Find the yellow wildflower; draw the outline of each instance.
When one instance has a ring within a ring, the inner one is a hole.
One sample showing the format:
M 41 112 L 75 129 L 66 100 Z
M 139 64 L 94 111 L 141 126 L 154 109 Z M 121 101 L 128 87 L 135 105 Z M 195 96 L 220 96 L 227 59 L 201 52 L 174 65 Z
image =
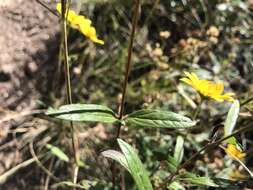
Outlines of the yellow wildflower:
M 238 158 L 236 159 L 243 160 L 245 158 L 246 154 L 247 153 L 245 153 L 239 149 L 238 149 L 236 145 L 232 144 L 228 144 L 226 149 L 225 150 L 227 154 L 233 158 Z
M 191 86 L 201 94 L 204 96 L 209 97 L 219 102 L 223 102 L 224 100 L 231 101 L 231 102 L 234 101 L 234 97 L 233 99 L 234 93 L 228 93 L 222 94 L 224 90 L 224 86 L 223 83 L 215 83 L 211 81 L 205 80 L 200 80 L 196 74 L 194 73 L 185 72 L 185 75 L 188 76 L 180 79 L 180 80 L 186 83 Z
M 67 15 L 66 19 L 72 28 L 74 28 L 78 30 L 88 38 L 94 42 L 97 43 L 104 45 L 104 41 L 97 38 L 96 32 L 95 28 L 91 26 L 92 21 L 88 19 L 81 15 L 76 14 L 73 10 L 69 10 L 66 14 Z M 57 10 L 61 15 L 62 11 L 61 3 L 58 3 L 56 7 Z

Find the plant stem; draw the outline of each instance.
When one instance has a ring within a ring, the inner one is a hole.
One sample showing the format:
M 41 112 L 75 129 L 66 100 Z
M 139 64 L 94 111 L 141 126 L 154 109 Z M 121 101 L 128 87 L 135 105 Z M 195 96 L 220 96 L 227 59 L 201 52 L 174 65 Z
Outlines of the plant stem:
M 36 0 L 37 4 L 38 3 L 50 12 L 54 15 L 58 17 L 59 17 L 59 14 L 55 11 L 53 10 L 44 3 L 39 0 Z
M 128 55 L 125 69 L 126 68 L 124 77 L 124 81 L 122 91 L 122 97 L 119 109 L 119 117 L 117 117 L 121 120 L 123 116 L 124 112 L 125 104 L 125 100 L 128 82 L 129 74 L 130 74 L 132 55 L 134 38 L 135 36 L 135 32 L 137 25 L 138 17 L 140 5 L 140 0 L 135 0 L 134 10 L 132 20 L 132 27 L 131 32 L 129 45 L 128 50 Z M 113 162 L 112 167 L 112 175 L 113 189 L 116 189 L 116 173 L 115 162 Z M 119 138 L 122 125 L 122 123 L 120 123 L 117 127 L 117 131 L 115 139 L 115 141 Z M 121 178 L 121 189 L 124 189 L 124 174 Z
M 68 10 L 69 2 L 68 0 L 61 0 L 62 10 L 62 29 L 64 52 L 64 65 L 65 79 L 67 98 L 67 102 L 68 104 L 72 104 L 71 84 L 70 79 L 70 72 L 68 58 L 68 51 L 67 32 L 66 13 L 68 14 Z M 72 120 L 70 123 L 71 129 L 71 133 L 72 145 L 74 154 L 75 162 L 73 168 L 73 183 L 76 184 L 77 182 L 78 173 L 79 169 L 78 165 L 79 157 L 78 144 L 78 140 L 76 137 L 75 133 L 75 129 Z M 77 188 L 73 187 L 74 190 Z
M 200 102 L 197 107 L 195 111 L 192 119 L 195 120 L 196 120 L 197 117 L 201 110 L 202 103 L 204 102 L 204 97 L 201 96 L 201 98 Z
M 132 56 L 133 45 L 135 33 L 136 28 L 137 24 L 138 17 L 140 4 L 140 0 L 135 0 L 134 12 L 133 15 L 132 24 L 132 28 L 131 32 L 130 41 L 128 49 L 128 55 L 127 59 L 125 75 L 124 80 L 122 93 L 122 97 L 119 110 L 119 119 L 122 119 L 124 113 L 125 101 L 127 86 L 128 84 L 129 72 L 130 74 Z M 120 130 L 122 126 L 121 123 L 118 127 L 117 133 L 116 136 L 116 140 L 120 135 Z
M 0 185 L 3 185 L 11 176 L 16 175 L 14 174 L 20 170 L 20 169 L 28 167 L 29 165 L 36 161 L 36 159 L 35 158 L 31 158 L 15 166 L 4 173 L 3 172 L 0 176 Z
M 30 152 L 35 160 L 37 164 L 47 175 L 53 179 L 58 182 L 61 180 L 55 176 L 54 175 L 54 174 L 43 165 L 37 156 L 34 150 L 33 146 L 33 142 L 31 141 L 29 145 L 30 151 Z
M 181 165 L 177 168 L 177 170 L 173 173 L 166 179 L 164 181 L 160 186 L 155 189 L 158 190 L 163 189 L 167 184 L 167 186 L 173 181 L 174 177 L 178 175 L 179 171 L 184 168 L 191 163 L 203 152 L 210 149 L 214 148 L 224 141 L 234 136 L 243 132 L 244 132 L 248 131 L 253 130 L 252 126 L 252 122 L 249 123 L 249 124 L 242 128 L 237 130 L 231 134 L 222 138 L 217 140 L 218 141 L 210 142 L 207 144 L 194 154 L 187 160 Z

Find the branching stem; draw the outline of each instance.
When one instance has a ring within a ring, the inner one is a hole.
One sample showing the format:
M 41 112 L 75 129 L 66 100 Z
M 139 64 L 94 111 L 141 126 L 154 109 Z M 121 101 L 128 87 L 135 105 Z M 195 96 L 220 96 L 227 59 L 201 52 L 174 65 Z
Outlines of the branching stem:
M 222 138 L 217 140 L 218 141 L 210 142 L 207 144 L 197 152 L 194 154 L 187 160 L 181 165 L 177 168 L 177 170 L 173 173 L 166 179 L 164 181 L 160 186 L 155 189 L 158 190 L 165 188 L 164 187 L 169 185 L 173 181 L 174 177 L 178 175 L 179 171 L 187 166 L 191 163 L 203 152 L 207 150 L 213 149 L 214 148 L 218 146 L 218 145 L 231 137 L 232 137 L 241 133 L 244 132 L 248 131 L 253 130 L 252 126 L 252 122 L 249 123 L 249 124 L 244 127 L 241 128 L 235 131 L 231 134 Z

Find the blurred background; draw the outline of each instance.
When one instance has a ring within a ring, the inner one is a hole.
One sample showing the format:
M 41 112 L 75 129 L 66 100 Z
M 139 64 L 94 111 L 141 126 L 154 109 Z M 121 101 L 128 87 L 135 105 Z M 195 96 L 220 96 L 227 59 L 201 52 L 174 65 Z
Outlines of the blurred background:
M 225 90 L 234 92 L 241 103 L 251 98 L 253 93 L 253 0 L 142 0 L 139 20 L 134 43 L 133 61 L 126 100 L 126 114 L 141 108 L 156 108 L 173 111 L 191 116 L 201 99 L 191 88 L 187 87 L 179 81 L 185 71 L 195 71 L 200 78 L 216 81 L 222 81 L 225 85 Z M 48 175 L 34 162 L 18 169 L 5 179 L 3 174 L 34 156 L 34 151 L 45 166 L 62 180 L 69 180 L 71 169 L 68 163 L 63 162 L 51 155 L 45 145 L 49 143 L 59 147 L 71 157 L 71 145 L 68 124 L 41 116 L 32 117 L 34 110 L 47 108 L 51 106 L 56 107 L 66 103 L 62 59 L 60 52 L 61 40 L 59 19 L 42 6 L 35 0 L 1 0 L 0 5 L 0 132 L 0 189 L 12 190 L 33 189 L 43 189 L 43 187 L 64 189 L 64 186 L 57 187 L 54 180 L 49 180 Z M 133 2 L 129 0 L 73 0 L 70 8 L 91 19 L 99 37 L 105 41 L 105 46 L 97 45 L 88 40 L 77 30 L 69 28 L 69 59 L 71 66 L 71 77 L 73 102 L 103 104 L 117 111 L 121 97 L 121 93 L 131 26 L 131 18 Z M 115 134 L 115 127 L 98 124 L 85 124 L 79 123 L 78 127 L 81 151 L 81 158 L 84 163 L 78 179 L 87 185 L 96 184 L 94 189 L 112 189 L 110 166 L 110 162 L 100 156 L 100 152 L 113 146 L 111 140 Z M 160 165 L 160 161 L 165 159 L 174 149 L 177 132 L 169 130 L 142 130 L 137 133 L 127 129 L 123 129 L 122 137 L 135 144 L 141 158 L 150 172 L 153 184 L 160 182 L 167 173 Z M 185 157 L 189 157 L 211 134 L 214 126 L 222 126 L 224 114 L 231 104 L 206 101 L 203 105 L 199 116 L 200 122 L 197 128 L 191 131 L 179 133 L 185 137 Z M 227 158 L 222 150 L 215 150 L 197 161 L 196 173 L 225 178 L 242 178 L 246 176 L 238 165 Z M 248 133 L 238 137 L 249 153 L 246 162 L 252 169 L 252 134 Z M 54 11 L 57 1 L 49 0 L 40 0 Z M 249 103 L 242 108 L 243 114 L 252 113 L 253 104 Z M 134 189 L 132 179 L 126 174 L 127 189 Z M 238 122 L 238 126 L 247 123 L 248 119 L 245 115 Z

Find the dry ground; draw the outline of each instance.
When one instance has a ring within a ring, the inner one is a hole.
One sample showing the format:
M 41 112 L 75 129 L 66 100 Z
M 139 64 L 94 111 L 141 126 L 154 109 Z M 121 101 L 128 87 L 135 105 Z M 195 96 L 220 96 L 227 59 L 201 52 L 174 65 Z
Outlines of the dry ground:
M 52 75 L 55 71 L 57 62 L 59 31 L 57 18 L 40 5 L 34 0 L 0 0 L 0 26 L 1 30 L 0 39 L 0 129 L 0 175 L 7 171 L 18 164 L 23 160 L 23 156 L 20 150 L 22 149 L 24 140 L 36 131 L 36 122 L 29 120 L 29 117 L 25 119 L 19 116 L 20 113 L 24 113 L 36 107 L 36 100 L 47 97 L 52 87 Z M 45 0 L 43 1 L 53 8 L 56 4 L 51 0 Z M 22 132 L 17 131 L 27 125 L 32 127 Z M 10 183 L 8 189 L 16 189 L 15 184 Z M 8 118 L 16 117 L 16 119 L 11 121 Z

